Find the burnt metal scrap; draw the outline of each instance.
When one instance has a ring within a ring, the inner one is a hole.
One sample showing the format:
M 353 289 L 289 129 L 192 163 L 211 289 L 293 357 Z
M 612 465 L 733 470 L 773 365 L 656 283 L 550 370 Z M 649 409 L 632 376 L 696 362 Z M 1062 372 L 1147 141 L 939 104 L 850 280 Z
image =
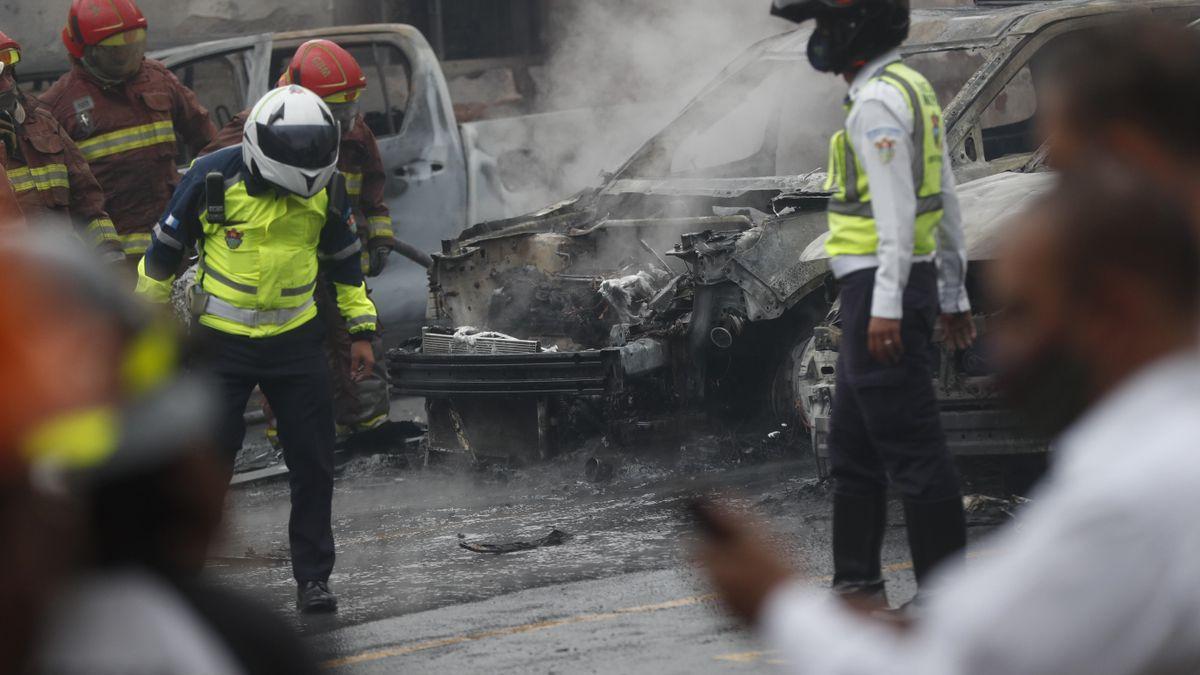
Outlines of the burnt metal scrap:
M 558 546 L 564 544 L 570 539 L 571 535 L 556 528 L 545 536 L 529 541 L 520 541 L 497 543 L 459 541 L 459 547 L 475 553 L 490 554 L 494 555 L 526 551 L 544 547 Z

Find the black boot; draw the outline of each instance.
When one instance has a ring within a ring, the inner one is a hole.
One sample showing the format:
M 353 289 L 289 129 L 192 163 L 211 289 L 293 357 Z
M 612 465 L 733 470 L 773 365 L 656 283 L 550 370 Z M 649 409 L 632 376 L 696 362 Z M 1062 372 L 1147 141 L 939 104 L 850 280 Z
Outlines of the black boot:
M 904 506 L 908 538 L 918 590 L 926 583 L 932 571 L 944 561 L 963 559 L 966 542 L 966 524 L 961 497 L 931 502 L 905 501 Z
M 882 491 L 875 495 L 865 497 L 834 494 L 833 525 L 833 549 L 834 569 L 833 590 L 838 594 L 871 606 L 880 608 L 888 606 L 880 564 L 881 549 L 886 523 L 886 494 Z
M 299 583 L 297 606 L 301 613 L 329 613 L 336 612 L 338 604 L 336 595 L 330 592 L 327 582 L 309 581 Z

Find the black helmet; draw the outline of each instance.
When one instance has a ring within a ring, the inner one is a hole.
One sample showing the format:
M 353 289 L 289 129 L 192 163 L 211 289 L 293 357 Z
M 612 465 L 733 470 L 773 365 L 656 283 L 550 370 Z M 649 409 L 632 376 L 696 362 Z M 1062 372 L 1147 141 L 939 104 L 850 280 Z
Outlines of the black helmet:
M 907 38 L 909 30 L 909 0 L 774 0 L 771 14 L 799 23 L 815 18 L 817 26 L 809 42 L 808 55 L 811 63 L 818 71 L 842 73 L 857 62 L 865 62 L 898 46 Z

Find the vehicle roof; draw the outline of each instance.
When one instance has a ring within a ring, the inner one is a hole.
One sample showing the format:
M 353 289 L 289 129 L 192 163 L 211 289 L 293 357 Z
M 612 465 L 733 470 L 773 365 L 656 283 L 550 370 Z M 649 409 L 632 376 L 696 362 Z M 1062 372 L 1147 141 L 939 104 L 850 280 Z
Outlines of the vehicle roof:
M 407 24 L 389 23 L 323 27 L 312 29 L 271 33 L 261 33 L 221 38 L 157 49 L 158 44 L 151 43 L 155 48 L 148 52 L 149 57 L 158 60 L 189 57 L 194 51 L 197 55 L 208 52 L 249 47 L 266 40 L 284 44 L 302 42 L 306 40 L 334 36 L 349 36 L 391 33 L 421 35 L 417 28 Z M 56 76 L 66 71 L 71 66 L 65 55 L 23 62 L 20 72 L 24 77 L 41 77 Z
M 905 51 L 933 51 L 959 46 L 988 47 L 1010 36 L 1035 33 L 1049 24 L 1068 19 L 1136 9 L 1152 10 L 1176 7 L 1194 7 L 1200 4 L 1200 0 L 1044 0 L 1037 2 L 1017 2 L 1001 5 L 913 10 L 912 26 Z M 808 30 L 802 26 L 795 30 L 766 40 L 761 46 L 768 53 L 804 56 L 806 52 Z

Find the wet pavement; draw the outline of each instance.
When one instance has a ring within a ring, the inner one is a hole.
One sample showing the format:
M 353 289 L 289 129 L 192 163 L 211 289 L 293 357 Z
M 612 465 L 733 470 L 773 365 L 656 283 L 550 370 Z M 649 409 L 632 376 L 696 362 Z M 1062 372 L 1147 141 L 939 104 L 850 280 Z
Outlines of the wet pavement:
M 830 573 L 828 488 L 816 480 L 812 459 L 787 442 L 748 443 L 715 438 L 621 461 L 611 482 L 595 485 L 584 478 L 585 450 L 567 453 L 546 464 L 516 469 L 476 469 L 450 460 L 423 466 L 420 458 L 385 455 L 353 458 L 342 468 L 335 491 L 334 513 L 338 560 L 331 584 L 341 598 L 341 611 L 332 617 L 300 618 L 293 612 L 294 594 L 285 538 L 289 496 L 285 480 L 234 487 L 228 505 L 228 534 L 209 569 L 217 578 L 254 594 L 295 621 L 325 662 L 345 672 L 460 672 L 468 668 L 546 672 L 683 672 L 768 667 L 771 657 L 721 615 L 688 564 L 689 545 L 695 533 L 684 506 L 694 496 L 719 493 L 760 516 L 780 549 L 807 561 L 812 577 Z M 913 591 L 899 509 L 894 507 L 884 549 L 894 601 L 904 601 Z M 479 554 L 460 548 L 462 541 L 498 543 L 538 539 L 557 528 L 571 536 L 561 545 L 501 555 Z M 991 520 L 972 529 L 972 538 L 988 531 Z M 674 646 L 691 644 L 685 659 Z

